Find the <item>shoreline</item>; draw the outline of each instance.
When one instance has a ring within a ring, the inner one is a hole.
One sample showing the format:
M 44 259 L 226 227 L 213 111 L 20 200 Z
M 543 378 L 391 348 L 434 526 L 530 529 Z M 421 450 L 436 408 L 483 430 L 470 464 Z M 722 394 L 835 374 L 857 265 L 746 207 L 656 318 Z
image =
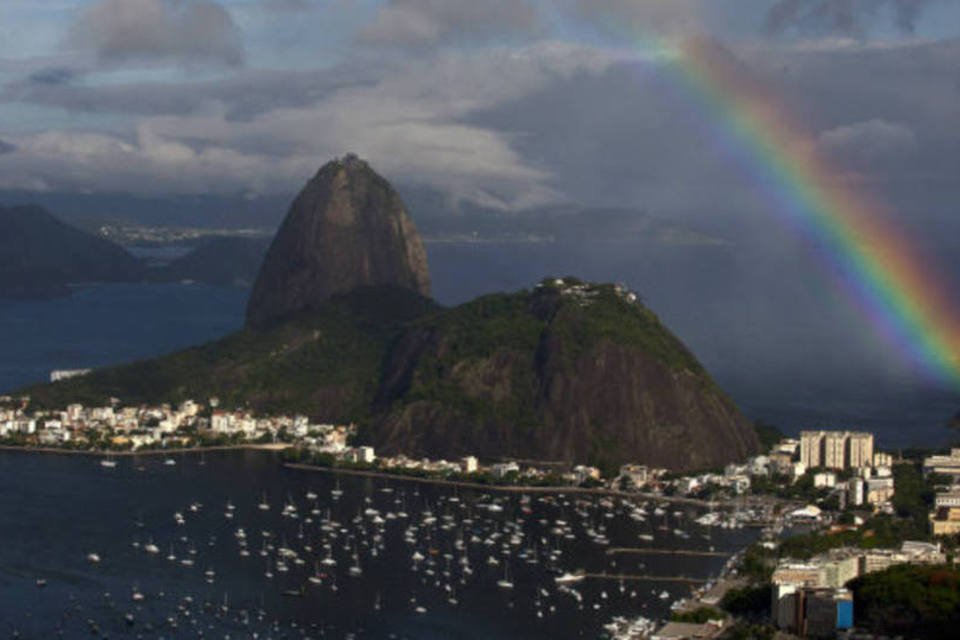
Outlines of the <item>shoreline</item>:
M 568 486 L 497 485 L 448 479 L 413 476 L 379 471 L 326 467 L 301 463 L 284 462 L 283 467 L 294 470 L 377 478 L 394 481 L 404 481 L 477 490 L 490 492 L 513 493 L 562 494 L 575 494 L 653 500 L 716 509 L 729 507 L 723 503 L 711 503 L 693 498 L 636 492 L 625 492 L 611 489 Z
M 170 456 L 224 451 L 245 450 L 270 451 L 283 451 L 291 445 L 285 444 L 239 444 L 237 445 L 221 445 L 206 447 L 196 447 L 181 449 L 148 449 L 133 451 L 111 451 L 75 450 L 53 447 L 32 447 L 9 445 L 0 445 L 0 452 L 11 452 L 98 457 L 114 457 L 158 456 L 163 455 Z
M 700 499 L 643 492 L 626 492 L 612 489 L 569 486 L 497 485 L 433 477 L 424 477 L 370 470 L 326 467 L 301 463 L 283 462 L 282 467 L 297 471 L 316 472 L 401 481 L 502 493 L 569 494 L 654 501 L 691 506 L 713 510 L 728 509 L 735 505 L 725 502 L 713 502 Z M 11 445 L 0 445 L 0 452 L 72 456 L 133 458 L 139 456 L 155 457 L 160 456 L 194 455 L 203 453 L 246 450 L 272 452 L 281 452 L 293 446 L 285 443 L 251 444 L 223 445 L 182 449 L 151 449 L 132 451 L 106 451 L 74 450 L 55 447 L 30 447 Z

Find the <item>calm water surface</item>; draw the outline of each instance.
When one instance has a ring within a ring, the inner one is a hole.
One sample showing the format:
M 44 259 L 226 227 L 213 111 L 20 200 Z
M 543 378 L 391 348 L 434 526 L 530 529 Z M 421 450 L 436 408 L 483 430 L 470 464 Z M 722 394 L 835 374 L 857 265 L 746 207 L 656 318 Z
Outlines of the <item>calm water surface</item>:
M 174 467 L 155 457 L 118 459 L 117 468 L 103 468 L 97 458 L 2 452 L 0 456 L 0 635 L 87 637 L 92 629 L 112 637 L 297 637 L 442 638 L 594 638 L 613 615 L 665 616 L 669 602 L 689 589 L 677 583 L 588 579 L 574 585 L 575 593 L 560 591 L 553 578 L 559 572 L 581 569 L 634 574 L 709 576 L 720 570 L 725 558 L 605 555 L 609 547 L 717 548 L 732 553 L 752 539 L 749 530 L 706 529 L 690 521 L 695 512 L 653 514 L 643 523 L 629 517 L 625 507 L 604 508 L 594 501 L 576 501 L 572 496 L 541 499 L 463 491 L 426 485 L 295 471 L 283 468 L 274 454 L 246 451 L 179 456 Z M 605 533 L 611 545 L 596 544 L 585 530 Z M 295 505 L 297 518 L 281 514 L 285 505 Z M 94 551 L 102 558 L 96 565 L 86 558 Z M 283 547 L 294 553 L 279 565 Z M 652 543 L 638 538 L 643 532 L 656 536 Z M 505 578 L 514 584 L 512 590 L 498 585 Z M 673 534 L 676 527 L 687 532 L 689 539 Z M 183 514 L 184 524 L 175 523 L 176 512 Z

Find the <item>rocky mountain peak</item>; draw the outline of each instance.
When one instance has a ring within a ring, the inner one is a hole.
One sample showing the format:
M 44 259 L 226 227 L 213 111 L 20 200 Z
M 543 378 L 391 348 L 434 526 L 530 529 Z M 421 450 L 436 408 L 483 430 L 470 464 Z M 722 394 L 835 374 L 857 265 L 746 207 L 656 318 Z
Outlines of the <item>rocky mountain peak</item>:
M 426 254 L 419 235 L 398 194 L 390 184 L 363 160 L 352 154 L 325 164 L 306 185 L 294 201 L 267 254 L 248 303 L 247 323 L 250 328 L 263 329 L 303 311 L 317 308 L 332 296 L 367 286 L 396 285 L 430 296 L 430 280 Z

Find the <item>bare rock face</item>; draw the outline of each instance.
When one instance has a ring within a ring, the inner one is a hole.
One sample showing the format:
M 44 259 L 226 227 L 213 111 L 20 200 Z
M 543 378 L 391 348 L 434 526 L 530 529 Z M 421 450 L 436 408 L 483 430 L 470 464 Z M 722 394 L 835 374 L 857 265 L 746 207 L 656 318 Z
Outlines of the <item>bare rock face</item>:
M 323 166 L 307 184 L 293 203 L 267 254 L 253 289 L 247 308 L 247 327 L 255 329 L 265 329 L 301 312 L 318 308 L 333 295 L 349 292 L 360 287 L 391 285 L 407 288 L 425 296 L 430 295 L 430 279 L 426 254 L 420 238 L 398 194 L 387 181 L 356 156 L 350 155 Z

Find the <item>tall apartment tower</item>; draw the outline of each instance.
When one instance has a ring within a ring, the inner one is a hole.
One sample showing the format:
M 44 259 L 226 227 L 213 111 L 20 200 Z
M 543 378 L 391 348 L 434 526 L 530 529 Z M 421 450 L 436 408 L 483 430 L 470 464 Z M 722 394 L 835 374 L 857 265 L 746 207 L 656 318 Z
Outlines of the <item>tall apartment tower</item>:
M 874 441 L 873 434 L 865 432 L 831 431 L 802 431 L 800 439 L 800 460 L 808 469 L 819 467 L 840 470 L 848 468 L 861 469 L 872 465 L 874 449 Z
M 825 432 L 823 445 L 824 455 L 823 466 L 830 469 L 842 470 L 846 467 L 847 455 L 846 446 L 849 434 L 846 432 L 832 432 Z
M 802 431 L 800 437 L 800 461 L 809 469 L 819 467 L 823 465 L 823 443 L 825 431 Z
M 873 434 L 865 432 L 854 432 L 849 434 L 848 447 L 848 465 L 853 468 L 858 469 L 872 466 L 874 449 Z

